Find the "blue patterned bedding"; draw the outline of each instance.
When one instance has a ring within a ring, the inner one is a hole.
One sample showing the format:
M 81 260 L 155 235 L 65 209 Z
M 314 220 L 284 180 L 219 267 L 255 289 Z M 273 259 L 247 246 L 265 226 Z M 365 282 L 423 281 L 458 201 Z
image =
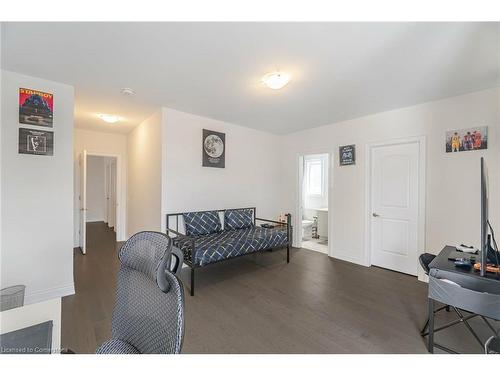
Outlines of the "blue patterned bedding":
M 271 229 L 253 226 L 244 229 L 230 230 L 202 235 L 178 238 L 174 238 L 174 244 L 182 250 L 186 259 L 190 261 L 196 266 L 202 266 L 222 260 L 258 251 L 287 245 L 287 230 Z M 195 242 L 196 255 L 194 261 L 192 258 L 192 238 Z

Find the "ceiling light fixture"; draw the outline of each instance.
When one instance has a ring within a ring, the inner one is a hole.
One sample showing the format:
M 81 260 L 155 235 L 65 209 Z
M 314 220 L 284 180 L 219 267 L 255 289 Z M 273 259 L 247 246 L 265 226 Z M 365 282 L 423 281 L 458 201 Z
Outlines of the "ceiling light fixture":
M 291 76 L 287 73 L 281 72 L 275 71 L 277 72 L 272 72 L 267 74 L 262 77 L 262 82 L 268 87 L 274 90 L 278 90 L 282 88 L 287 85 L 290 81 L 291 80 Z
M 123 95 L 128 96 L 134 95 L 135 93 L 135 91 L 133 89 L 129 88 L 122 88 L 120 91 Z
M 121 118 L 119 116 L 108 114 L 98 114 L 98 117 L 104 121 L 108 123 L 115 123 L 119 121 L 120 121 Z

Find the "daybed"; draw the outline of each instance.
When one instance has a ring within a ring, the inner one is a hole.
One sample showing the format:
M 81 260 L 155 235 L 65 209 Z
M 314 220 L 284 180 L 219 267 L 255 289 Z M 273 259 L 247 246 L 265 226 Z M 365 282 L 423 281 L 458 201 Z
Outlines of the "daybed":
M 191 269 L 191 295 L 194 296 L 194 279 L 195 269 L 207 265 L 260 251 L 283 247 L 287 247 L 287 263 L 289 262 L 291 241 L 291 217 L 288 213 L 286 223 L 256 217 L 256 208 L 244 208 L 167 214 L 167 235 L 172 237 L 174 246 L 178 247 L 184 254 L 184 261 Z M 267 227 L 257 226 L 257 222 L 264 222 L 268 223 Z M 180 232 L 183 225 L 184 233 Z

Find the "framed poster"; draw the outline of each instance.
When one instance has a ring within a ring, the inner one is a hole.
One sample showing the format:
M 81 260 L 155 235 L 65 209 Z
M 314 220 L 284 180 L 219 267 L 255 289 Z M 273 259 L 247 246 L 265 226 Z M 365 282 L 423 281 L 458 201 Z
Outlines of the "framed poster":
M 51 131 L 40 130 L 36 130 L 25 128 L 19 128 L 18 152 L 21 154 L 42 155 L 49 156 L 53 156 L 54 146 L 54 133 Z
M 355 145 L 348 145 L 344 146 L 340 146 L 339 149 L 339 162 L 340 166 L 353 165 L 355 164 Z
M 209 130 L 203 129 L 202 144 L 202 151 L 203 155 L 202 164 L 205 167 L 225 168 L 225 135 L 226 134 Z
M 19 123 L 22 124 L 33 125 L 52 128 L 53 126 L 53 94 L 43 92 L 31 89 L 21 88 L 19 90 Z
M 487 149 L 488 138 L 487 131 L 488 129 L 485 125 L 484 127 L 480 127 L 457 130 L 446 131 L 445 147 L 446 153 L 455 152 L 470 151 L 474 150 Z

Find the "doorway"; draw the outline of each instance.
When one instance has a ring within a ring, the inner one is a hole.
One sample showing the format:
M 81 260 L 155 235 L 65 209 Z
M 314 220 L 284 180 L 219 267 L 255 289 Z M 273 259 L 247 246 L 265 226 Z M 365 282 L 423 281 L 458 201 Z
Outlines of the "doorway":
M 367 255 L 370 259 L 367 263 L 373 265 L 416 276 L 418 269 L 418 257 L 423 251 L 425 240 L 425 145 L 425 138 L 420 137 L 410 139 L 367 145 L 367 221 Z
M 117 183 L 119 167 L 119 156 L 93 154 L 83 151 L 80 157 L 80 192 L 79 199 L 80 203 L 79 228 L 79 247 L 84 255 L 89 249 L 89 231 L 96 230 L 100 231 L 107 230 L 113 237 L 116 240 L 121 220 L 119 219 L 118 204 L 119 199 L 118 188 L 121 185 Z
M 306 249 L 328 254 L 329 244 L 329 204 L 330 170 L 330 158 L 328 153 L 323 153 L 319 154 L 307 154 L 299 157 L 299 206 L 298 221 L 299 227 L 299 246 Z

